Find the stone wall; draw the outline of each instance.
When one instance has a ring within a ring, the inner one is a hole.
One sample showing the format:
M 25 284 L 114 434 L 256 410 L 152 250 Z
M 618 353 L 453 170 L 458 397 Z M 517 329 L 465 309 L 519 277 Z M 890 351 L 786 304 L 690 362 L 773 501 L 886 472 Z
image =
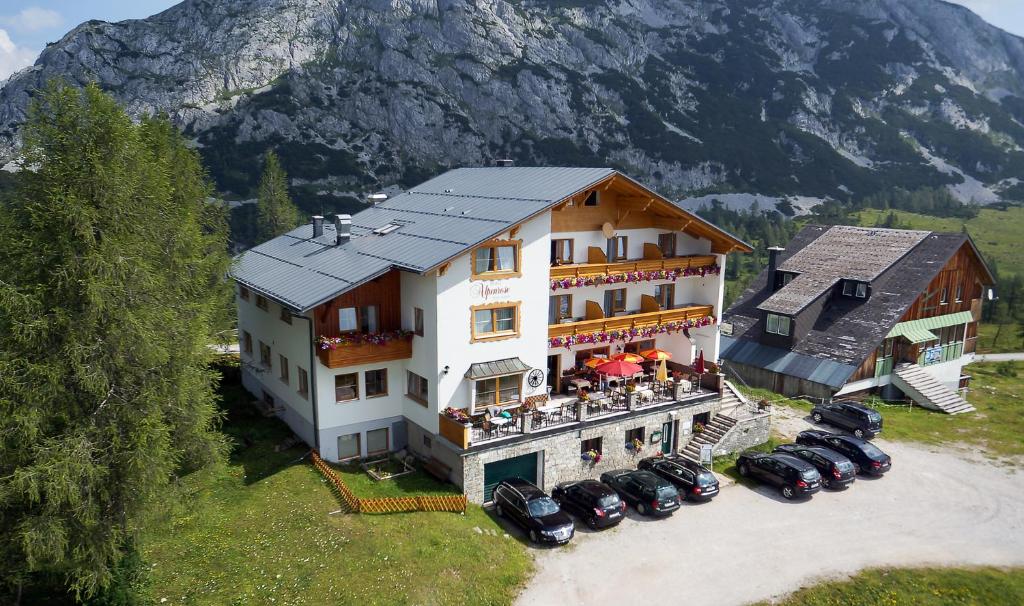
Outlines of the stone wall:
M 715 448 L 713 452 L 714 457 L 741 451 L 763 443 L 769 439 L 771 426 L 771 413 L 760 413 L 748 418 L 739 420 L 733 428 L 726 434 L 724 438 Z

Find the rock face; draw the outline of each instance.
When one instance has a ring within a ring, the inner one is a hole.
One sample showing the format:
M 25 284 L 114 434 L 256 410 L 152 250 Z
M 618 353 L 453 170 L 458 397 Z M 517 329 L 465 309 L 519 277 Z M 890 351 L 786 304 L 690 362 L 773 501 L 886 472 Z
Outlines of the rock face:
M 13 76 L 0 91 L 0 159 L 16 155 L 17 135 L 33 91 L 55 76 L 77 83 L 96 81 L 136 113 L 166 112 L 199 147 L 221 190 L 249 196 L 259 173 L 260 155 L 269 147 L 278 149 L 304 207 L 339 208 L 353 204 L 355 194 L 396 182 L 411 184 L 447 166 L 484 164 L 497 157 L 511 157 L 521 164 L 608 165 L 624 168 L 672 197 L 716 189 L 848 199 L 896 186 L 911 188 L 948 184 L 962 199 L 989 200 L 1024 197 L 1024 93 L 1024 40 L 988 25 L 966 9 L 937 0 L 584 0 L 188 0 L 151 18 L 114 23 L 86 22 L 44 51 L 35 65 Z

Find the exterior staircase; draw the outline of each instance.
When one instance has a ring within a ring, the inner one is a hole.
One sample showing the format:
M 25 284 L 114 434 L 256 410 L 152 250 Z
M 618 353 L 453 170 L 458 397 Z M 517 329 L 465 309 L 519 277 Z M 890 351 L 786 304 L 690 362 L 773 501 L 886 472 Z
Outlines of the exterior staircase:
M 892 376 L 892 383 L 919 406 L 951 414 L 959 414 L 977 410 L 962 398 L 958 393 L 950 389 L 937 380 L 925 370 L 914 364 L 902 364 L 896 368 Z
M 725 387 L 722 391 L 721 400 L 719 411 L 732 417 L 736 418 L 749 408 L 749 402 L 729 381 L 725 381 Z
M 700 456 L 701 446 L 705 444 L 710 444 L 714 446 L 721 442 L 727 433 L 736 425 L 737 421 L 735 418 L 719 413 L 711 421 L 705 428 L 703 432 L 695 435 L 680 453 L 683 456 L 695 461 L 700 461 Z

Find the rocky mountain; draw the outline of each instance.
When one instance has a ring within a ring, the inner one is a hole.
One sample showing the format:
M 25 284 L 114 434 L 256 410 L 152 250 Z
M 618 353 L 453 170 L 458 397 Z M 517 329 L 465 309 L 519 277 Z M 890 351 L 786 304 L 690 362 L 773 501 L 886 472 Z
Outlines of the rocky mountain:
M 1024 111 L 1024 40 L 995 28 L 962 7 L 933 0 L 188 0 L 146 20 L 84 23 L 44 50 L 35 65 L 13 76 L 0 91 L 0 158 L 16 155 L 18 128 L 34 91 L 55 76 L 77 83 L 96 81 L 136 113 L 166 112 L 197 143 L 220 189 L 240 197 L 252 195 L 263 151 L 276 148 L 293 181 L 299 203 L 307 208 L 351 208 L 365 192 L 394 183 L 412 184 L 446 166 L 484 164 L 499 156 L 525 164 L 610 165 L 623 168 L 672 197 L 719 191 L 849 199 L 897 186 L 910 189 L 946 184 L 965 200 L 1024 199 Z

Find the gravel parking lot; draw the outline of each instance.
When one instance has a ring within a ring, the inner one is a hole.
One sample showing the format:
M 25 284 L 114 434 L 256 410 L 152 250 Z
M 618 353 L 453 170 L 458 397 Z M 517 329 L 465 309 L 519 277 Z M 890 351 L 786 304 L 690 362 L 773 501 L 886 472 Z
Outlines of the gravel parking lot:
M 535 549 L 537 572 L 520 596 L 519 605 L 552 604 L 630 604 L 653 599 L 667 591 L 683 599 L 721 605 L 740 604 L 778 597 L 821 579 L 851 574 L 864 567 L 934 565 L 1024 565 L 1024 473 L 963 453 L 877 439 L 875 443 L 893 457 L 893 469 L 882 479 L 859 478 L 849 489 L 839 492 L 822 491 L 807 501 L 787 502 L 771 487 L 750 488 L 723 480 L 723 492 L 708 504 L 686 504 L 669 519 L 655 520 L 640 517 L 630 510 L 629 517 L 615 529 L 595 533 L 580 525 L 570 549 Z M 776 426 L 787 436 L 812 426 L 805 420 L 784 411 Z

